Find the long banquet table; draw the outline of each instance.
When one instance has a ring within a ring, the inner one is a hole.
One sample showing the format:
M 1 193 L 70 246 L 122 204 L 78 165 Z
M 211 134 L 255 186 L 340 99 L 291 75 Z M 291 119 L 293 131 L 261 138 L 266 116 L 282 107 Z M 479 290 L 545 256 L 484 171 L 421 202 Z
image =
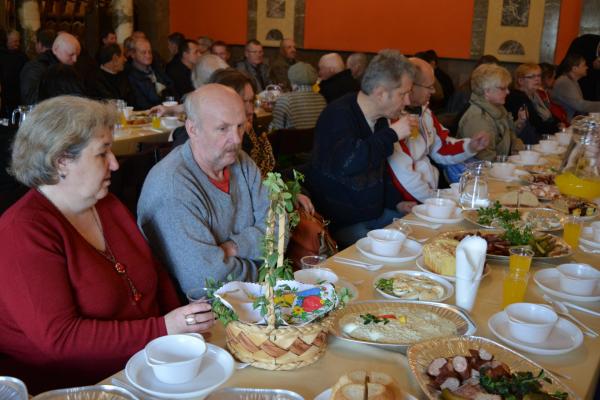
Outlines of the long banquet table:
M 294 371 L 268 371 L 257 369 L 251 367 L 236 371 L 232 377 L 225 385 L 230 387 L 275 388 L 295 391 L 307 399 L 311 399 L 334 384 L 342 374 L 356 369 L 377 370 L 387 372 L 394 376 L 406 391 L 420 398 L 425 398 L 409 369 L 406 357 L 399 353 L 389 352 L 366 345 L 353 344 L 330 335 L 328 348 L 324 356 L 314 364 Z M 598 379 L 600 362 L 600 338 L 590 338 L 585 336 L 582 346 L 568 354 L 557 356 L 541 356 L 519 352 L 548 369 L 571 378 L 561 380 L 582 398 L 592 400 Z M 491 333 L 487 325 L 489 317 L 501 310 L 502 304 L 502 287 L 503 271 L 508 264 L 494 261 L 489 263 L 491 267 L 491 273 L 482 280 L 471 316 L 477 325 L 476 335 L 486 337 L 504 344 Z M 373 272 L 337 263 L 332 259 L 328 259 L 325 265 L 350 282 L 364 281 L 356 285 L 359 291 L 359 300 L 377 299 L 381 298 L 372 286 L 373 278 L 383 272 L 400 269 L 417 269 L 415 261 L 398 264 L 386 264 L 381 270 Z M 443 225 L 439 230 L 431 230 L 427 228 L 413 227 L 413 235 L 417 237 L 433 237 L 444 231 L 477 228 L 469 222 L 465 221 L 460 223 Z M 543 303 L 543 292 L 536 286 L 531 276 L 526 293 L 525 301 Z M 577 250 L 571 259 L 600 267 L 600 257 L 587 254 Z M 595 330 L 600 331 L 600 319 L 581 312 L 573 311 L 574 315 Z M 224 328 L 218 323 L 209 341 L 225 348 Z M 354 245 L 339 253 L 341 256 L 369 262 L 373 261 L 361 255 Z M 508 188 L 504 182 L 490 181 L 490 192 L 500 193 Z M 540 269 L 549 266 L 534 262 L 531 275 Z M 581 304 L 600 312 L 600 303 Z M 116 376 L 126 381 L 122 370 Z M 454 297 L 445 301 L 450 304 L 454 304 Z M 418 219 L 413 215 L 407 215 L 407 219 Z M 109 378 L 102 383 L 111 383 Z

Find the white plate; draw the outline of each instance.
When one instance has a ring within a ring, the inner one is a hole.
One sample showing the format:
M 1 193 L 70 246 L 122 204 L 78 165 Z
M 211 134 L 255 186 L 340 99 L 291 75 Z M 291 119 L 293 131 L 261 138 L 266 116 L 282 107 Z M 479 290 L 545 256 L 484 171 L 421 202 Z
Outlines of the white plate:
M 417 217 L 429 222 L 445 224 L 449 224 L 458 223 L 463 220 L 462 211 L 461 207 L 456 207 L 455 211 L 449 218 L 445 219 L 438 218 L 429 216 L 426 211 L 427 206 L 423 204 L 413 207 L 412 211 Z
M 532 146 L 533 150 L 542 154 L 557 155 L 564 153 L 566 151 L 566 147 L 560 146 L 559 146 L 555 149 L 551 151 L 543 151 L 540 146 L 541 145 L 537 144 Z
M 496 180 L 504 181 L 509 182 L 515 182 L 520 181 L 526 179 L 529 174 L 528 172 L 517 169 L 513 170 L 513 175 L 509 177 L 501 176 L 499 176 L 495 174 L 493 169 L 491 169 L 489 173 L 490 178 Z
M 371 242 L 369 238 L 365 237 L 356 242 L 356 246 L 360 253 L 375 260 L 392 263 L 399 263 L 413 260 L 421 254 L 422 250 L 422 245 L 414 240 L 406 239 L 398 253 L 393 256 L 383 256 L 373 253 L 371 249 Z
M 512 347 L 529 353 L 541 355 L 558 355 L 570 352 L 580 346 L 583 341 L 583 335 L 580 329 L 566 319 L 560 318 L 548 337 L 544 342 L 534 344 L 526 343 L 514 338 L 510 333 L 508 325 L 508 317 L 504 310 L 493 315 L 488 322 L 488 326 L 493 334 L 497 336 L 498 338 Z
M 228 380 L 234 372 L 235 361 L 228 352 L 221 348 L 212 344 L 207 344 L 208 349 L 203 359 L 199 374 L 192 381 L 181 384 L 167 384 L 160 381 L 156 378 L 150 366 L 149 367 L 146 363 L 143 349 L 138 352 L 127 362 L 125 369 L 125 374 L 128 380 L 137 388 L 151 395 L 172 399 L 179 399 L 204 396 L 217 388 Z
M 357 288 L 350 282 L 344 279 L 340 278 L 336 284 L 336 288 L 347 288 L 350 293 L 350 301 L 348 302 L 353 302 L 359 298 L 359 293 Z
M 319 394 L 313 399 L 316 400 L 329 400 L 331 396 L 332 390 L 330 387 Z
M 524 163 L 521 159 L 519 155 L 512 155 L 514 156 L 509 156 L 509 161 L 514 164 L 522 166 L 545 165 L 548 161 L 547 160 L 543 158 L 539 158 L 535 163 L 529 164 Z
M 432 271 L 424 264 L 424 260 L 423 256 L 421 256 L 416 259 L 416 266 L 422 271 L 433 275 L 444 279 L 451 282 L 455 282 L 455 280 L 456 280 L 454 276 L 449 276 L 436 273 Z M 488 275 L 489 275 L 491 268 L 486 264 L 483 271 L 482 275 L 482 279 Z
M 592 228 L 590 227 L 584 227 L 582 230 L 581 234 L 580 239 L 581 244 L 583 244 L 587 246 L 595 248 L 600 249 L 600 242 L 595 241 Z
M 545 292 L 549 294 L 566 300 L 582 302 L 591 302 L 600 301 L 600 284 L 596 286 L 595 291 L 589 296 L 571 295 L 560 290 L 559 277 L 559 271 L 555 268 L 546 268 L 538 271 L 534 276 L 535 283 Z
M 426 300 L 429 301 L 442 302 L 451 297 L 454 293 L 454 286 L 447 280 L 438 275 L 431 273 L 418 271 L 406 270 L 401 271 L 391 271 L 378 275 L 373 281 L 373 286 L 378 293 L 387 298 L 398 300 L 408 300 L 391 294 L 386 293 L 376 287 L 376 283 L 381 279 L 389 279 L 398 275 L 421 276 L 426 277 L 440 284 L 444 289 L 444 293 L 441 298 Z

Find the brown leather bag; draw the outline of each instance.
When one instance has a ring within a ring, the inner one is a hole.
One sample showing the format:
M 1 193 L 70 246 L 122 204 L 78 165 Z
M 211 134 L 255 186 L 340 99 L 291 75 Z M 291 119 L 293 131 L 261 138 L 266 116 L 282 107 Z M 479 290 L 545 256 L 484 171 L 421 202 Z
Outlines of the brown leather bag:
M 324 220 L 322 216 L 316 212 L 312 216 L 303 209 L 301 207 L 298 211 L 301 220 L 293 230 L 288 245 L 286 254 L 292 263 L 294 271 L 301 269 L 300 259 L 305 256 L 310 255 L 320 255 L 329 257 L 338 252 L 337 244 L 330 234 L 327 228 L 329 221 Z

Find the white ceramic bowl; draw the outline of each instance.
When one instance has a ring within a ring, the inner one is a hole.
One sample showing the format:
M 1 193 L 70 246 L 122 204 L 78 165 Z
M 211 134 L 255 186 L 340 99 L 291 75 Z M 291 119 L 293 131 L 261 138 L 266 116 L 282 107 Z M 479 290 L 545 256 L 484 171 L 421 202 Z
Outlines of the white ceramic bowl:
M 406 239 L 407 235 L 400 231 L 393 229 L 377 229 L 375 230 L 369 231 L 367 235 L 371 242 L 371 250 L 376 254 L 382 256 L 393 256 L 397 255 Z
M 426 199 L 424 203 L 426 207 L 426 210 L 429 216 L 435 218 L 446 219 L 450 217 L 455 211 L 457 206 L 453 200 L 444 198 L 429 198 L 431 199 Z
M 591 295 L 594 291 L 600 279 L 600 272 L 593 267 L 587 264 L 571 263 L 558 265 L 557 269 L 559 272 L 559 286 L 562 291 L 570 294 L 584 296 Z
M 505 311 L 508 317 L 509 331 L 514 338 L 525 343 L 541 343 L 547 339 L 558 320 L 558 315 L 549 307 L 538 304 L 530 303 L 515 303 L 506 307 Z
M 334 284 L 338 282 L 338 277 L 332 270 L 325 268 L 314 268 L 310 269 L 299 270 L 294 273 L 294 279 L 299 282 L 308 284 L 312 284 L 329 283 Z
M 164 101 L 162 104 L 163 106 L 168 107 L 172 107 L 178 105 L 178 102 L 176 101 Z
M 161 118 L 161 121 L 164 127 L 168 129 L 174 129 L 178 127 L 179 125 L 179 118 L 174 116 L 166 116 Z
M 513 174 L 515 170 L 516 166 L 514 164 L 510 163 L 503 162 L 501 163 L 494 163 L 491 170 L 492 174 L 496 177 L 501 178 L 510 178 Z
M 560 145 L 566 146 L 569 145 L 572 137 L 572 133 L 568 132 L 558 132 L 554 135 Z
M 529 164 L 529 165 L 537 163 L 540 157 L 540 153 L 533 151 L 528 150 L 524 150 L 519 152 L 519 156 L 521 160 L 524 164 Z
M 592 229 L 593 236 L 595 241 L 598 242 L 600 242 L 600 221 L 596 221 L 592 223 L 591 222 L 590 226 Z
M 163 336 L 153 340 L 146 345 L 144 355 L 145 353 L 146 363 L 151 367 L 156 378 L 162 382 L 169 384 L 179 384 L 187 382 L 191 380 L 198 375 L 203 358 L 207 350 L 207 346 L 201 334 L 189 333 L 191 334 L 179 334 Z
M 539 141 L 540 147 L 543 151 L 551 151 L 555 150 L 558 146 L 558 141 L 552 140 L 541 140 Z

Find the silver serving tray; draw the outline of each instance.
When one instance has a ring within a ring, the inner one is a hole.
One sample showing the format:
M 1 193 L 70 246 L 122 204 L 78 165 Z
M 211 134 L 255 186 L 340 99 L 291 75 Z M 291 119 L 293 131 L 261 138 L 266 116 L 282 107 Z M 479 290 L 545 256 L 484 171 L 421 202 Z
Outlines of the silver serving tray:
M 552 373 L 538 364 L 509 348 L 486 338 L 474 336 L 462 336 L 439 339 L 434 339 L 420 342 L 410 347 L 407 354 L 409 366 L 421 388 L 427 397 L 432 400 L 438 400 L 441 393 L 430 385 L 431 379 L 426 372 L 429 365 L 436 358 L 444 358 L 459 355 L 469 355 L 468 349 L 479 349 L 483 348 L 493 355 L 494 359 L 507 364 L 512 372 L 521 371 L 530 371 L 536 374 L 543 368 L 546 375 L 552 380 L 552 384 L 544 383 L 543 387 L 545 391 L 551 393 L 557 390 L 569 393 L 569 400 L 581 399 L 570 388 L 565 385 Z
M 46 392 L 34 397 L 32 400 L 48 400 L 52 399 L 61 400 L 93 400 L 97 399 L 106 400 L 141 400 L 132 394 L 128 390 L 112 385 L 96 385 L 55 390 Z
M 277 389 L 266 389 L 244 388 L 225 388 L 210 394 L 205 400 L 304 400 L 304 398 L 298 394 L 292 391 Z
M 335 312 L 331 333 L 342 340 L 360 344 L 366 344 L 383 349 L 406 354 L 407 349 L 414 343 L 395 344 L 374 342 L 366 340 L 357 339 L 350 336 L 343 332 L 342 328 L 339 324 L 339 320 L 346 314 L 360 312 L 375 312 L 383 307 L 390 308 L 410 305 L 417 308 L 422 308 L 434 312 L 455 322 L 457 326 L 458 335 L 470 335 L 474 334 L 477 328 L 475 323 L 465 311 L 458 307 L 442 303 L 420 301 L 398 300 L 368 300 L 353 303 L 348 305 L 343 309 Z
M 464 210 L 463 213 L 464 218 L 471 223 L 486 229 L 498 229 L 498 226 L 489 225 L 485 225 L 478 222 L 478 214 L 477 210 Z M 538 207 L 536 208 L 520 208 L 519 211 L 522 213 L 538 213 L 542 214 L 559 215 L 561 218 L 565 216 L 553 209 L 549 208 Z M 533 228 L 534 231 L 545 232 L 550 232 L 559 231 L 563 229 L 562 220 L 559 226 L 542 229 Z M 516 207 L 502 207 L 512 211 L 518 210 L 517 209 Z
M 0 376 L 0 399 L 5 400 L 28 400 L 28 394 L 27 389 L 24 383 L 20 380 L 16 378 L 5 376 Z
M 533 262 L 563 260 L 561 259 L 567 258 L 573 255 L 573 251 L 571 247 L 561 238 L 555 237 L 560 242 L 567 248 L 568 248 L 568 252 L 560 255 L 549 257 L 533 256 Z M 493 230 L 488 230 L 480 229 L 478 230 L 465 230 L 451 231 L 445 232 L 433 239 L 434 240 L 440 238 L 449 238 L 457 234 L 469 234 L 473 235 L 477 232 L 497 234 L 503 231 L 495 229 Z M 507 262 L 509 261 L 509 255 L 500 255 L 486 254 L 486 259 Z M 545 235 L 551 235 L 548 233 L 541 233 Z

